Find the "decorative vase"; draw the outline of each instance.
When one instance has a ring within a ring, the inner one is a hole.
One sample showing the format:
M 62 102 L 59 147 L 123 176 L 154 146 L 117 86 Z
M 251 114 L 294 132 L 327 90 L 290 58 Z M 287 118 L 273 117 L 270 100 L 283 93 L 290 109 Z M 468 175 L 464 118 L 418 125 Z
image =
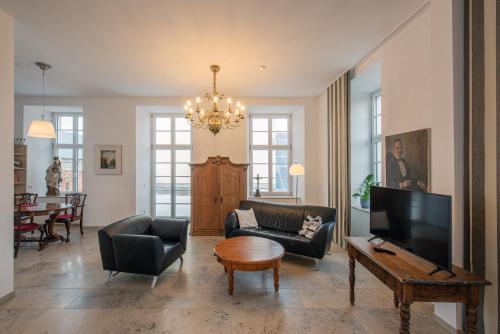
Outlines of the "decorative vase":
M 364 199 L 366 200 L 360 199 L 360 203 L 361 207 L 365 209 L 369 209 L 370 207 L 370 199 Z

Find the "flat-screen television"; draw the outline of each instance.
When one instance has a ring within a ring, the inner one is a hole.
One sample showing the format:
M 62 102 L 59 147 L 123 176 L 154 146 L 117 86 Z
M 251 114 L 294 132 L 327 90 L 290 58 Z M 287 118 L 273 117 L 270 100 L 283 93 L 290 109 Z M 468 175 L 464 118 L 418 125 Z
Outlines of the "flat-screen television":
M 379 238 L 388 241 L 433 263 L 439 268 L 452 272 L 451 251 L 452 247 L 451 232 L 451 197 L 437 194 L 373 186 L 371 190 L 370 209 L 370 233 Z

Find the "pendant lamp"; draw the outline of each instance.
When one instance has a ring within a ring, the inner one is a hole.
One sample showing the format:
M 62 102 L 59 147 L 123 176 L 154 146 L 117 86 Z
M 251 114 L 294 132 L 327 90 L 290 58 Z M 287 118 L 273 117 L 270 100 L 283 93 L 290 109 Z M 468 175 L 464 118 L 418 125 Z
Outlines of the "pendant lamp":
M 56 138 L 56 134 L 54 126 L 52 122 L 45 120 L 45 72 L 52 67 L 48 64 L 40 62 L 35 63 L 42 71 L 42 111 L 41 120 L 33 120 L 30 125 L 27 135 L 30 137 L 41 138 L 47 138 L 52 139 Z

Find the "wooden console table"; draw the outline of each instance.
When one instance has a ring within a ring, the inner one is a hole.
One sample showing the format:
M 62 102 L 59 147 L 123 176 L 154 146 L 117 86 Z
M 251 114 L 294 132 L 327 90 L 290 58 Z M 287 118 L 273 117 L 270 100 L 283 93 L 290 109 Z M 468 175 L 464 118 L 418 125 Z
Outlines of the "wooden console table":
M 354 289 L 355 283 L 355 264 L 356 260 L 378 278 L 394 292 L 394 306 L 399 307 L 401 320 L 400 334 L 410 334 L 410 306 L 414 301 L 429 302 L 441 302 L 462 303 L 466 304 L 466 316 L 465 333 L 476 334 L 477 311 L 480 288 L 491 283 L 480 277 L 471 274 L 458 267 L 454 266 L 453 270 L 456 276 L 452 276 L 446 272 L 439 272 L 432 275 L 428 274 L 436 267 L 427 261 L 393 245 L 388 242 L 384 243 L 383 247 L 394 251 L 397 255 L 375 252 L 371 243 L 364 237 L 346 237 L 350 271 L 349 279 L 350 285 L 350 303 L 354 307 L 355 297 Z

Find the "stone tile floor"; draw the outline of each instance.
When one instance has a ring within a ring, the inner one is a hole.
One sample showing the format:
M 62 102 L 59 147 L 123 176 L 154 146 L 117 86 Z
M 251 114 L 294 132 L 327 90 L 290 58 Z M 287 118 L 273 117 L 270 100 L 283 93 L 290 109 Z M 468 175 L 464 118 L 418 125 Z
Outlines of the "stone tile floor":
M 285 254 L 280 272 L 280 292 L 274 294 L 272 271 L 248 273 L 235 272 L 235 292 L 232 297 L 227 294 L 224 270 L 212 255 L 212 250 L 219 237 L 191 237 L 183 266 L 177 261 L 161 275 L 155 289 L 150 290 L 151 277 L 120 273 L 106 284 L 106 275 L 101 266 L 96 229 L 87 228 L 82 238 L 74 226 L 71 243 L 55 243 L 40 253 L 30 244 L 22 247 L 15 262 L 15 297 L 0 305 L 0 333 L 220 333 L 397 333 L 399 326 L 399 311 L 393 307 L 392 292 L 359 265 L 357 266 L 356 307 L 350 307 L 348 300 L 348 262 L 346 253 L 337 247 L 321 261 L 321 271 L 314 271 L 314 260 Z M 411 333 L 448 333 L 433 319 L 432 304 L 416 303 L 412 308 Z

